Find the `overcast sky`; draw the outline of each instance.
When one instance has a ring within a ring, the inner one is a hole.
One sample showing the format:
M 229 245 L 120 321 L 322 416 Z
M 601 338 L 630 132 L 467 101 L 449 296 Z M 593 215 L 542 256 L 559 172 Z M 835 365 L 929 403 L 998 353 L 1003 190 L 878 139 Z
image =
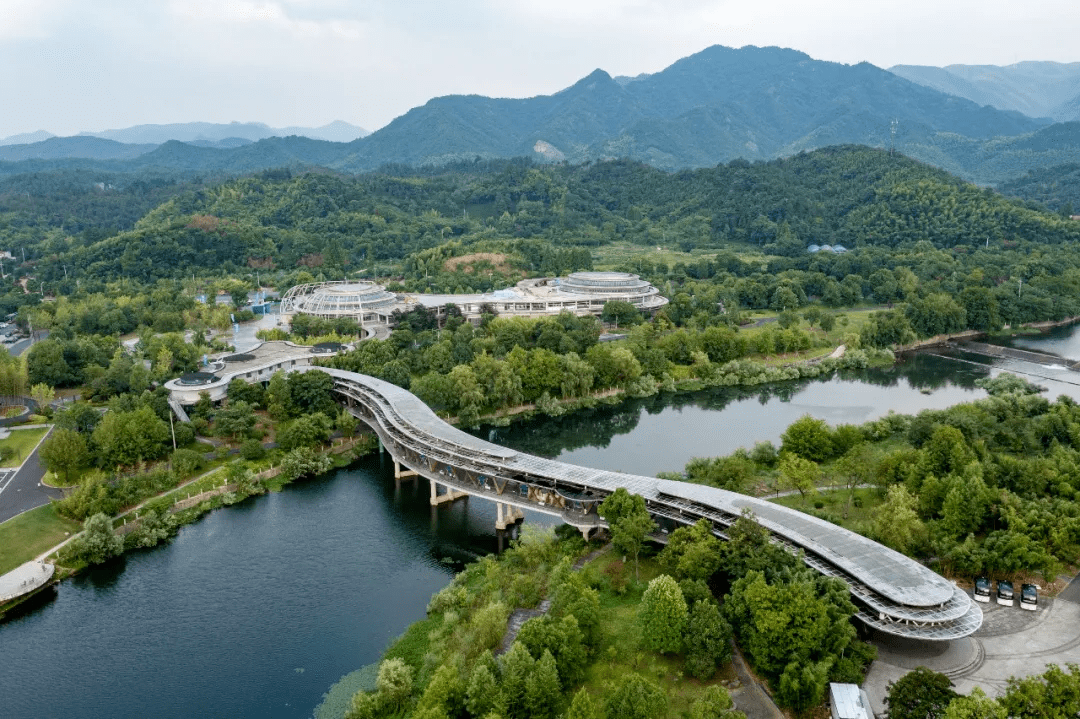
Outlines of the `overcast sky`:
M 462 93 L 519 98 L 558 91 L 599 67 L 616 76 L 653 72 L 710 45 L 775 45 L 803 50 L 815 58 L 847 63 L 866 61 L 885 68 L 895 64 L 1009 64 L 1023 60 L 1080 61 L 1080 19 L 1075 0 L 907 0 L 893 3 L 873 0 L 0 0 L 0 75 L 4 95 L 0 110 L 0 136 L 43 129 L 59 134 L 120 128 L 142 123 L 260 121 L 275 126 L 318 126 L 339 118 L 373 130 L 434 96 Z

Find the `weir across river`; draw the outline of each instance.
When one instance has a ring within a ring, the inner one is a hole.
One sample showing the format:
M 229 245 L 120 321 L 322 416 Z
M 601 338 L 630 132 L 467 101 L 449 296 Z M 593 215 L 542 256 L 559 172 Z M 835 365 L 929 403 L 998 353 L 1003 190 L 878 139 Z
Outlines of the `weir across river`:
M 861 622 L 889 634 L 917 639 L 941 641 L 969 636 L 982 624 L 982 613 L 965 591 L 910 558 L 859 535 L 825 521 L 785 507 L 737 493 L 701 485 L 576 466 L 523 453 L 478 439 L 444 422 L 416 396 L 398 386 L 362 374 L 323 367 L 297 367 L 297 371 L 322 371 L 334 378 L 334 392 L 353 415 L 370 425 L 395 462 L 395 476 L 416 474 L 430 481 L 432 505 L 467 495 L 488 499 L 498 504 L 500 523 L 511 521 L 525 508 L 553 515 L 587 534 L 606 525 L 597 512 L 599 504 L 620 486 L 643 497 L 662 534 L 707 518 L 720 539 L 746 509 L 771 534 L 772 540 L 793 552 L 801 551 L 804 563 L 825 575 L 841 579 L 848 585 Z

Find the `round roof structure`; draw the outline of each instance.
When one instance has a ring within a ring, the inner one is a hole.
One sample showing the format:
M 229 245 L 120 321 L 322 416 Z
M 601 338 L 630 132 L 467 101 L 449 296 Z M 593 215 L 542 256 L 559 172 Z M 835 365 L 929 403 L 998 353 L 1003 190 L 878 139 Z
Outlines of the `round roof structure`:
M 563 292 L 591 295 L 600 294 L 646 294 L 652 289 L 650 284 L 636 275 L 630 273 L 616 272 L 583 271 L 573 273 L 559 281 L 559 289 Z
M 390 310 L 398 301 L 397 295 L 387 291 L 381 286 L 371 282 L 358 281 L 354 282 L 328 282 L 299 285 L 290 289 L 282 300 L 282 313 L 298 312 L 325 317 L 340 317 L 357 316 L 363 312 L 375 310 Z

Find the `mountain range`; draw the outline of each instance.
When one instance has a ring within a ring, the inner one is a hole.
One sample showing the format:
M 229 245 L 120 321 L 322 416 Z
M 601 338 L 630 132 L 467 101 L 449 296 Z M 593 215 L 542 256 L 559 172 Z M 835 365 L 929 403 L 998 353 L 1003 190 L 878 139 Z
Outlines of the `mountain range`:
M 1059 122 L 1080 121 L 1080 63 L 1033 62 L 1029 61 L 1006 66 L 980 65 L 950 65 L 945 67 L 900 65 L 889 68 L 890 72 L 927 87 L 1003 110 L 1014 110 L 1034 118 L 1046 117 Z
M 315 128 L 295 126 L 276 128 L 258 122 L 238 123 L 216 123 L 202 122 L 137 125 L 129 128 L 80 133 L 75 137 L 94 137 L 130 144 L 158 145 L 173 140 L 205 146 L 233 147 L 273 137 L 297 136 L 333 142 L 349 142 L 370 134 L 365 129 L 340 120 Z M 35 143 L 57 137 L 51 133 L 41 130 L 0 139 L 0 146 Z
M 161 170 L 226 173 L 248 172 L 274 167 L 323 167 L 346 172 L 369 171 L 388 164 L 434 165 L 478 158 L 529 156 L 538 160 L 579 162 L 610 158 L 632 158 L 666 170 L 712 166 L 735 159 L 766 160 L 830 145 L 859 144 L 894 150 L 983 184 L 999 183 L 1040 167 L 1080 161 L 1080 123 L 1053 124 L 1052 119 L 1032 117 L 1016 109 L 1001 109 L 921 84 L 866 63 L 851 65 L 820 61 L 791 49 L 714 46 L 678 61 L 658 73 L 614 78 L 600 69 L 569 87 L 551 95 L 520 99 L 499 99 L 473 95 L 441 96 L 411 110 L 370 135 L 347 142 L 332 142 L 300 136 L 261 138 L 247 144 L 238 131 L 259 125 L 183 126 L 188 134 L 154 146 L 155 132 L 180 126 L 140 126 L 97 139 L 99 143 L 124 139 L 139 145 L 92 145 L 95 154 L 88 156 L 90 137 L 53 138 L 40 143 L 0 148 L 0 174 L 10 174 L 75 164 L 118 171 Z M 94 160 L 64 160 L 64 143 L 71 144 L 67 156 Z M 1053 98 L 1067 96 L 1061 88 Z

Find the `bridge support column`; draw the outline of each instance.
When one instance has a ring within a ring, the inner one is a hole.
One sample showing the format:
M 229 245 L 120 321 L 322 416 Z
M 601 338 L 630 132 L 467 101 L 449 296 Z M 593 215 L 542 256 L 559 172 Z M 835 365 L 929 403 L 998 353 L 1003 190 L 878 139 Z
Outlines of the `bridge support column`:
M 466 492 L 458 491 L 446 486 L 446 494 L 439 494 L 438 490 L 439 484 L 433 480 L 430 480 L 430 505 L 435 506 L 461 498 L 469 496 Z
M 418 476 L 418 472 L 407 469 L 403 470 L 401 465 L 395 458 L 394 463 L 394 472 L 395 480 L 400 482 L 400 480 L 414 478 Z
M 524 518 L 523 512 L 519 509 L 511 505 L 498 502 L 496 502 L 497 510 L 496 528 L 499 530 L 505 530 L 511 525 Z

